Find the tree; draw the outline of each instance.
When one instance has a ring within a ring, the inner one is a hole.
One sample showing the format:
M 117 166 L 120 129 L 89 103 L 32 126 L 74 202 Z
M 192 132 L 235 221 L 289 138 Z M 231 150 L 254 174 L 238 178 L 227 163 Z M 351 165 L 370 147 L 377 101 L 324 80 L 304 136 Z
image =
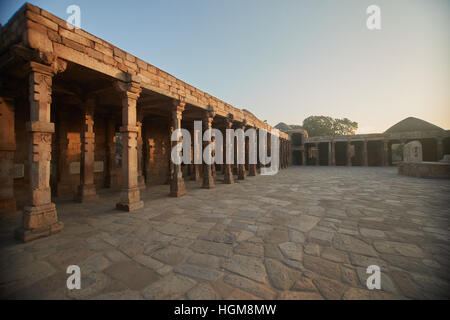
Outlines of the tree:
M 303 121 L 303 127 L 308 133 L 309 137 L 320 136 L 328 136 L 345 135 L 354 134 L 358 127 L 358 123 L 350 120 L 346 118 L 340 119 L 335 119 L 331 117 L 325 116 L 310 116 Z

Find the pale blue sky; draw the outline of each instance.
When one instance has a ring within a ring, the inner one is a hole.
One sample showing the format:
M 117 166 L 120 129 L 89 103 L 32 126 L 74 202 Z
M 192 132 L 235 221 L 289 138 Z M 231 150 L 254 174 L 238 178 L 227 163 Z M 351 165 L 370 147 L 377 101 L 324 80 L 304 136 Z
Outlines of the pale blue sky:
M 127 51 L 193 85 L 240 108 L 247 108 L 260 118 L 274 125 L 280 121 L 292 124 L 301 124 L 304 118 L 313 115 L 328 115 L 334 117 L 347 117 L 359 123 L 360 133 L 381 132 L 407 116 L 416 116 L 450 130 L 450 0 L 242 0 L 163 0 L 133 1 L 37 0 L 32 3 L 63 18 L 67 18 L 66 8 L 73 3 L 81 7 L 83 29 Z M 381 7 L 382 31 L 369 31 L 366 27 L 366 9 L 371 3 Z M 0 0 L 0 21 L 3 25 L 25 1 Z

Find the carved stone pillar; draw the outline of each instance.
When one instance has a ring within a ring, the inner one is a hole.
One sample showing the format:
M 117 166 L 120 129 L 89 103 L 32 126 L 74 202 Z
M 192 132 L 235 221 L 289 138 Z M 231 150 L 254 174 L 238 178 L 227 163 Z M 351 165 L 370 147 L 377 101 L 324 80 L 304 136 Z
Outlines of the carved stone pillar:
M 363 143 L 363 150 L 362 154 L 363 158 L 363 166 L 368 166 L 368 151 L 367 142 L 368 144 L 367 140 L 364 140 Z
M 84 202 L 96 200 L 98 199 L 94 182 L 94 156 L 95 144 L 94 121 L 94 109 L 95 105 L 94 100 L 91 98 L 83 102 L 82 110 L 83 110 L 81 129 L 81 152 L 80 175 L 80 183 L 76 200 L 80 202 Z
M 0 212 L 11 212 L 16 210 L 16 201 L 14 195 L 14 154 L 16 149 L 15 138 L 15 129 L 14 120 L 15 116 L 14 101 L 9 99 L 0 98 L 0 125 L 2 132 L 0 136 Z
M 351 146 L 351 142 L 349 139 L 347 142 L 346 156 L 348 157 L 346 157 L 347 161 L 345 162 L 347 162 L 347 166 L 352 166 L 352 159 Z
M 231 134 L 228 136 L 225 130 L 225 136 L 224 134 L 225 139 L 224 166 L 224 183 L 227 184 L 234 184 L 233 170 L 231 162 L 231 153 L 233 149 L 232 143 L 235 137 Z M 232 129 L 233 125 L 233 118 L 230 116 L 226 118 L 226 129 Z M 229 154 L 228 158 L 227 154 Z M 233 155 L 233 159 L 234 161 L 234 157 Z
M 29 68 L 29 88 L 30 120 L 27 124 L 27 130 L 30 136 L 29 162 L 30 166 L 30 195 L 27 206 L 25 206 L 23 216 L 23 226 L 16 230 L 16 237 L 24 242 L 51 235 L 62 230 L 64 224 L 58 220 L 55 204 L 51 202 L 50 175 L 51 146 L 52 136 L 55 130 L 54 123 L 50 123 L 50 112 L 52 88 L 52 80 L 54 73 L 54 69 L 44 65 L 34 62 L 30 62 L 28 66 Z
M 243 164 L 237 164 L 238 168 L 238 180 L 245 180 L 246 176 L 245 161 L 245 159 Z M 242 123 L 238 124 L 238 128 L 242 129 L 244 132 L 245 133 L 246 126 L 246 122 L 245 119 Z M 244 136 L 244 159 L 245 157 L 245 134 Z
M 182 172 L 181 164 L 174 164 L 171 160 L 173 167 L 173 173 L 170 186 L 170 196 L 174 197 L 178 197 L 182 196 L 186 194 L 186 190 L 183 177 Z M 175 100 L 173 105 L 172 112 L 172 116 L 173 126 L 174 130 L 181 129 L 181 125 L 182 113 L 185 107 L 185 103 L 180 101 Z M 176 142 L 172 142 L 172 150 L 176 143 Z M 182 141 L 182 136 L 180 136 L 180 140 L 178 142 Z
M 144 204 L 140 196 L 140 190 L 138 187 L 138 172 L 137 137 L 138 133 L 136 109 L 137 101 L 141 92 L 141 88 L 138 82 L 132 79 L 128 82 L 117 81 L 114 83 L 117 90 L 121 93 L 122 101 L 122 124 L 120 131 L 122 134 L 122 172 L 121 191 L 120 202 L 115 205 L 118 210 L 131 211 L 142 208 Z
M 137 116 L 137 125 L 138 129 L 137 140 L 138 165 L 138 187 L 142 190 L 146 188 L 145 180 L 144 175 L 144 169 L 143 148 L 143 138 L 142 133 L 143 117 L 143 113 L 138 111 Z
M 116 153 L 115 128 L 116 130 L 115 121 L 111 114 L 106 121 L 106 140 L 107 138 L 106 145 L 106 176 L 105 187 L 112 188 L 118 185 L 117 182 L 117 176 L 115 171 L 116 167 L 115 163 Z
M 209 188 L 214 188 L 215 184 L 214 183 L 214 179 L 212 173 L 212 165 L 214 164 L 208 164 L 204 161 L 203 168 L 203 181 L 202 188 L 211 189 Z M 215 112 L 212 110 L 207 110 L 203 119 L 203 128 L 205 131 L 212 128 L 212 122 L 215 115 Z M 204 148 L 203 150 L 207 147 L 213 142 L 210 141 L 204 141 L 203 144 Z

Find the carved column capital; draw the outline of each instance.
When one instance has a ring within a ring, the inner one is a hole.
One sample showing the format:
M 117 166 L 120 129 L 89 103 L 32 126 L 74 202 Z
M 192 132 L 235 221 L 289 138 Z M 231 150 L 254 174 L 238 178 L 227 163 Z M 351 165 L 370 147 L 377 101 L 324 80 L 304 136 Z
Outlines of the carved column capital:
M 135 81 L 124 82 L 119 80 L 117 80 L 113 82 L 113 84 L 114 88 L 121 94 L 122 98 L 126 98 L 136 100 L 138 99 L 142 91 L 142 89 L 140 83 Z

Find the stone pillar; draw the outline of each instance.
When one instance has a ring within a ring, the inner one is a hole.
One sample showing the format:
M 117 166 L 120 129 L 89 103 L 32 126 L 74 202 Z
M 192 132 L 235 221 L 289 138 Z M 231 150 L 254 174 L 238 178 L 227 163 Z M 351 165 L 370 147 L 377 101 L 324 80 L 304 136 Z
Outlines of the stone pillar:
M 315 143 L 315 147 L 317 151 L 317 155 L 315 161 L 315 165 L 318 166 L 320 165 L 320 156 L 319 143 Z
M 368 166 L 368 151 L 367 142 L 368 144 L 367 140 L 364 140 L 363 143 L 363 150 L 362 154 L 363 158 L 363 166 Z
M 117 81 L 114 83 L 117 90 L 121 93 L 122 101 L 122 125 L 120 129 L 123 144 L 122 151 L 122 172 L 121 191 L 120 202 L 116 204 L 116 209 L 127 211 L 133 211 L 142 208 L 144 204 L 140 196 L 140 190 L 138 187 L 138 174 L 137 170 L 138 166 L 137 143 L 138 130 L 137 123 L 136 106 L 141 90 L 140 83 L 131 79 L 128 83 Z
M 137 143 L 138 165 L 138 187 L 142 190 L 146 188 L 145 180 L 144 175 L 144 168 L 143 147 L 143 137 L 142 133 L 143 119 L 143 113 L 138 111 L 137 114 L 137 122 L 136 122 L 138 130 L 137 135 Z
M 178 197 L 182 196 L 186 194 L 186 190 L 183 177 L 182 172 L 181 164 L 173 164 L 172 159 L 171 161 L 173 168 L 173 173 L 170 185 L 170 196 L 174 197 Z M 177 100 L 173 100 L 172 115 L 173 126 L 174 130 L 181 129 L 181 125 L 182 113 L 185 108 L 185 103 Z M 171 146 L 172 146 L 171 151 L 177 142 L 172 141 Z M 178 142 L 182 142 L 182 136 L 180 136 L 180 140 Z
M 389 150 L 388 145 L 389 147 L 389 141 L 387 140 L 383 140 L 382 145 L 383 164 L 383 166 L 388 166 L 390 165 L 389 156 Z
M 249 150 L 250 146 L 248 144 L 248 155 L 249 167 L 249 171 L 248 175 L 251 176 L 257 176 L 258 172 L 257 171 L 257 163 L 253 164 L 250 163 L 250 157 Z M 256 159 L 256 163 L 258 160 L 258 143 L 257 145 L 258 138 L 257 131 L 255 127 L 256 137 L 256 154 L 257 152 Z M 253 146 L 252 146 L 253 148 L 255 147 Z
M 225 140 L 224 154 L 225 158 L 224 165 L 224 183 L 227 184 L 232 184 L 234 183 L 233 172 L 232 164 L 227 161 L 227 159 L 226 155 L 229 154 L 231 155 L 232 150 L 235 151 L 231 148 L 233 148 L 232 144 L 234 140 L 234 136 L 232 135 L 228 138 L 226 134 L 226 130 L 225 129 L 224 142 Z M 227 117 L 225 121 L 226 121 L 226 129 L 232 129 L 233 125 L 233 118 L 231 117 Z M 229 161 L 234 160 L 234 155 L 232 160 L 230 157 Z M 227 140 L 230 139 L 230 141 Z
M 69 153 L 69 140 L 67 134 L 67 126 L 64 119 L 70 119 L 68 113 L 62 108 L 58 110 L 58 119 L 57 123 L 58 129 L 58 153 L 58 180 L 56 193 L 59 199 L 73 199 L 73 190 L 71 182 L 68 151 Z
M 331 166 L 335 166 L 336 164 L 336 160 L 335 156 L 336 152 L 335 150 L 336 146 L 336 142 L 334 141 L 332 141 L 330 142 L 331 146 Z
M 84 202 L 96 200 L 98 199 L 94 182 L 95 137 L 94 128 L 94 112 L 95 104 L 93 99 L 90 98 L 83 102 L 82 110 L 81 137 L 81 151 L 80 174 L 80 184 L 78 188 L 78 193 L 76 199 L 79 202 Z
M 215 184 L 214 183 L 214 179 L 212 173 L 212 165 L 215 165 L 213 164 L 208 164 L 204 161 L 203 168 L 203 181 L 202 188 L 208 189 L 213 188 L 214 188 Z M 207 110 L 205 113 L 203 120 L 203 127 L 204 131 L 205 131 L 212 128 L 212 122 L 215 115 L 215 112 L 212 110 Z M 204 141 L 203 144 L 203 151 L 207 147 L 213 142 L 211 141 Z
M 303 145 L 302 160 L 302 165 L 305 166 L 307 165 L 307 154 L 306 154 L 308 149 L 306 144 Z
M 238 168 L 238 180 L 245 180 L 246 176 L 245 162 L 244 160 L 244 164 L 237 164 Z M 238 124 L 238 128 L 242 129 L 244 132 L 245 133 L 246 126 L 246 122 L 245 119 L 242 123 Z M 245 156 L 245 135 L 244 137 L 244 158 Z M 237 160 L 237 157 L 236 158 Z
M 347 158 L 347 166 L 352 166 L 352 159 L 351 146 L 351 142 L 349 139 L 347 142 L 346 154 Z
M 106 140 L 107 138 L 106 147 L 107 151 L 106 160 L 106 176 L 105 187 L 112 188 L 118 185 L 117 180 L 116 172 L 115 171 L 116 167 L 115 163 L 116 155 L 116 150 L 115 131 L 116 127 L 115 124 L 115 120 L 111 114 L 106 121 Z
M 53 68 L 34 62 L 30 62 L 28 66 L 30 115 L 30 120 L 27 124 L 27 130 L 30 136 L 29 156 L 30 172 L 30 194 L 28 202 L 24 209 L 23 218 L 23 226 L 16 230 L 16 237 L 25 242 L 50 235 L 60 231 L 63 229 L 64 224 L 58 220 L 55 204 L 51 202 L 50 175 L 51 146 L 52 136 L 54 132 L 54 123 L 50 123 L 50 112 L 52 88 L 52 80 L 54 73 Z
M 442 137 L 438 137 L 437 139 L 436 137 L 436 143 L 437 161 L 438 161 L 442 160 L 444 155 L 443 152 L 444 149 L 443 144 L 443 139 Z
M 0 98 L 0 125 L 2 132 L 0 135 L 0 212 L 11 212 L 16 210 L 16 201 L 14 195 L 14 154 L 16 149 L 15 138 L 15 126 L 14 121 L 15 115 L 14 104 L 13 100 Z
M 171 137 L 174 130 L 174 128 L 173 123 L 170 123 L 168 127 L 169 134 L 168 139 L 168 145 L 169 147 L 167 156 L 168 166 L 168 172 L 167 179 L 165 183 L 166 184 L 170 185 L 173 177 L 174 171 L 174 166 L 172 161 L 171 160 L 171 145 L 172 147 Z
M 212 176 L 215 177 L 216 177 L 216 163 L 214 162 L 211 166 Z M 215 152 L 216 148 L 215 143 L 215 137 L 212 137 L 212 143 L 213 147 L 212 156 L 215 157 Z

